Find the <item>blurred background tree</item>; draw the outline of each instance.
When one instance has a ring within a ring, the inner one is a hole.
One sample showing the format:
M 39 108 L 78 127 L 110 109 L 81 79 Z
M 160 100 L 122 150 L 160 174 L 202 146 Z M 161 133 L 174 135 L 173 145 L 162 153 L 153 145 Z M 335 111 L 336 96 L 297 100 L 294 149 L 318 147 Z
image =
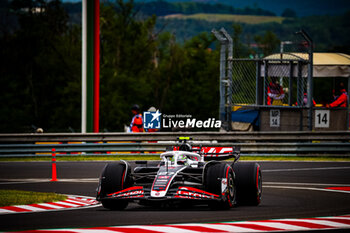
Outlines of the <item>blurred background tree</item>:
M 0 38 L 2 59 L 0 73 L 2 83 L 0 99 L 1 103 L 0 112 L 0 132 L 27 132 L 39 127 L 53 131 L 60 131 L 69 127 L 79 128 L 80 94 L 80 30 L 76 25 L 68 26 L 68 16 L 62 7 L 61 2 L 57 0 L 47 2 L 40 0 L 13 0 L 8 6 L 9 18 L 17 30 L 4 32 Z
M 189 114 L 198 119 L 218 118 L 219 90 L 219 45 L 209 33 L 211 29 L 225 27 L 232 35 L 234 42 L 234 57 L 247 57 L 262 53 L 266 55 L 276 51 L 281 40 L 288 40 L 293 33 L 303 28 L 312 36 L 318 51 L 338 52 L 349 53 L 350 35 L 350 12 L 341 15 L 296 17 L 297 13 L 288 8 L 283 12 L 285 19 L 274 18 L 275 22 L 259 24 L 224 21 L 216 22 L 204 19 L 170 19 L 154 16 L 153 11 L 164 15 L 172 13 L 201 13 L 248 14 L 250 20 L 256 19 L 255 15 L 261 15 L 274 17 L 274 13 L 257 7 L 240 9 L 220 4 L 209 5 L 202 3 L 171 3 L 160 1 L 142 4 L 129 0 L 115 0 L 115 2 L 105 2 L 101 4 L 100 20 L 101 24 L 100 117 L 100 131 L 123 131 L 123 127 L 131 122 L 131 105 L 139 104 L 143 112 L 153 105 L 165 114 Z M 1 0 L 0 5 L 0 55 L 2 59 L 0 66 L 1 83 L 0 88 L 0 133 L 23 132 L 32 132 L 38 127 L 44 128 L 45 132 L 80 132 L 81 102 L 81 9 L 81 3 L 63 3 L 59 0 Z M 252 47 L 252 37 L 259 48 Z

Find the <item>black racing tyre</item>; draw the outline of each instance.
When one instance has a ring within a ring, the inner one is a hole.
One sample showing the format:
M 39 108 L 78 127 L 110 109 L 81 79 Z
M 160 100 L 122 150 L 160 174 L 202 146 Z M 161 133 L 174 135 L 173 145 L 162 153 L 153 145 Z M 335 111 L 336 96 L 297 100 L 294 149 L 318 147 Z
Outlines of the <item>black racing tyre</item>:
M 237 200 L 237 205 L 251 205 L 255 206 L 259 205 L 261 201 L 262 189 L 262 179 L 260 165 L 257 163 L 239 162 L 232 165 L 232 167 L 236 176 Z
M 235 177 L 232 167 L 225 163 L 217 163 L 208 166 L 205 171 L 205 187 L 208 192 L 222 196 L 222 179 L 225 178 L 227 179 L 227 189 L 224 200 L 219 203 L 215 202 L 210 202 L 209 205 L 212 209 L 228 209 L 234 206 L 236 199 L 236 194 Z
M 130 171 L 130 165 L 127 173 L 126 171 L 126 164 L 121 162 L 116 163 L 111 163 L 107 164 L 102 173 L 100 183 L 100 196 L 101 198 L 105 197 L 109 194 L 117 192 L 131 186 Z M 102 198 L 101 202 L 104 208 L 115 210 L 121 210 L 126 208 L 129 202 L 125 200 L 117 200 L 109 199 L 103 200 Z

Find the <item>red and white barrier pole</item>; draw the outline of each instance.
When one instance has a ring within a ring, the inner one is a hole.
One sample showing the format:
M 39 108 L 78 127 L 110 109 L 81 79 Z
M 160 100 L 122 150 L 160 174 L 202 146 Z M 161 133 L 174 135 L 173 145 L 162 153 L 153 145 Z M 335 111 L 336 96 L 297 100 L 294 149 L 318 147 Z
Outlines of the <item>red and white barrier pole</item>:
M 56 149 L 54 148 L 52 148 L 52 177 L 51 181 L 57 181 L 57 177 L 56 162 Z

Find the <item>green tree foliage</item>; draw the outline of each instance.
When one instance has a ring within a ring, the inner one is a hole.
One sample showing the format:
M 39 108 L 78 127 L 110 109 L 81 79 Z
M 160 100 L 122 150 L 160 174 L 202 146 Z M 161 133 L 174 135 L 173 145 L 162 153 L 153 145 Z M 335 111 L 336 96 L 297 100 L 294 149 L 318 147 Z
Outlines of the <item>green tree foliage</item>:
M 27 132 L 36 127 L 40 127 L 54 131 L 58 130 L 65 131 L 68 127 L 77 128 L 79 124 L 80 100 L 80 86 L 77 82 L 80 78 L 80 52 L 79 29 L 75 27 L 67 27 L 68 17 L 58 0 L 47 2 L 40 0 L 27 1 L 21 0 L 13 0 L 10 9 L 19 29 L 14 32 L 4 33 L 0 39 L 2 47 L 1 52 L 2 61 L 0 70 L 0 74 L 2 82 L 0 99 L 1 103 L 0 132 Z
M 338 52 L 349 53 L 350 45 L 350 29 L 349 25 L 350 19 L 350 10 L 348 12 L 342 15 L 329 16 L 329 15 L 292 18 L 285 19 L 282 23 L 246 24 L 239 23 L 243 29 L 241 37 L 242 43 L 248 45 L 253 43 L 253 38 L 257 35 L 264 35 L 266 31 L 270 31 L 276 34 L 281 41 L 292 40 L 295 32 L 303 29 L 309 33 L 315 43 L 315 51 L 322 52 Z M 231 34 L 233 32 L 232 23 L 228 21 L 212 22 L 203 20 L 187 19 L 172 19 L 158 18 L 156 26 L 156 31 L 165 26 L 168 31 L 176 32 L 177 40 L 181 42 L 189 39 L 201 32 L 205 31 L 208 32 L 215 28 L 225 27 Z
M 262 51 L 265 56 L 269 55 L 276 51 L 277 48 L 279 48 L 280 42 L 276 34 L 271 31 L 266 31 L 264 35 L 262 36 L 258 35 L 254 37 L 254 39 Z
M 216 53 L 208 49 L 214 40 L 206 34 L 198 35 L 183 45 L 176 42 L 175 36 L 168 32 L 160 33 L 154 31 L 156 20 L 154 16 L 142 21 L 136 19 L 132 1 L 126 2 L 119 0 L 116 9 L 110 5 L 104 5 L 101 9 L 101 36 L 102 50 L 101 77 L 101 127 L 110 130 L 123 130 L 123 125 L 129 124 L 131 117 L 131 106 L 136 103 L 140 105 L 142 110 L 146 110 L 151 106 L 155 106 L 165 113 L 178 113 L 191 114 L 199 118 L 217 117 L 217 97 L 218 60 Z
M 246 56 L 245 52 L 246 48 L 245 47 L 241 41 L 241 37 L 242 35 L 243 29 L 242 25 L 235 23 L 232 25 L 233 31 L 232 39 L 233 41 L 233 57 L 236 58 L 244 57 Z
M 127 124 L 130 119 L 130 110 L 132 105 L 137 103 L 146 108 L 151 103 L 152 95 L 152 78 L 154 70 L 154 58 L 156 43 L 155 36 L 153 30 L 155 23 L 155 16 L 143 21 L 136 21 L 132 1 L 126 3 L 122 0 L 118 0 L 116 9 L 112 6 L 102 5 L 101 10 L 101 45 L 102 49 L 101 74 L 101 128 L 105 128 L 111 130 L 122 130 L 123 124 Z
M 154 105 L 165 113 L 179 113 L 190 114 L 201 119 L 218 116 L 218 53 L 209 49 L 214 39 L 206 34 L 201 34 L 180 45 L 172 33 L 155 31 L 156 17 L 152 16 L 144 20 L 138 20 L 133 0 L 127 1 L 117 0 L 115 5 L 101 5 L 101 25 L 100 122 L 101 128 L 110 131 L 122 131 L 124 125 L 129 124 L 131 117 L 130 107 L 137 102 L 143 111 Z M 0 41 L 2 45 L 1 56 L 5 58 L 1 66 L 1 100 L 0 132 L 32 132 L 37 127 L 42 127 L 46 132 L 79 131 L 81 111 L 81 33 L 79 27 L 70 24 L 60 1 L 28 0 L 13 0 L 11 4 L 11 10 L 6 17 L 14 26 L 10 29 L 2 24 Z
M 293 18 L 297 17 L 297 15 L 295 11 L 294 10 L 290 8 L 286 8 L 282 13 L 281 15 L 282 17 Z
M 188 14 L 205 13 L 228 14 L 253 15 L 265 15 L 270 16 L 275 15 L 272 11 L 264 10 L 256 6 L 252 7 L 246 7 L 242 9 L 231 6 L 218 3 L 214 4 L 210 4 L 197 2 L 169 2 L 158 0 L 159 1 L 143 2 L 136 4 L 136 8 L 139 8 L 143 15 L 154 15 L 161 16 L 173 14 Z
M 161 95 L 159 105 L 164 112 L 171 113 L 178 113 L 189 114 L 200 119 L 205 119 L 218 116 L 218 106 L 219 96 L 218 87 L 219 66 L 218 62 L 219 60 L 218 53 L 213 51 L 209 48 L 213 41 L 213 37 L 209 37 L 207 33 L 202 33 L 188 41 L 182 46 L 180 46 L 171 40 L 169 44 L 170 48 L 160 52 L 164 57 L 160 57 L 160 70 L 158 80 L 156 85 Z M 167 57 L 170 59 L 165 59 Z
M 156 20 L 156 16 L 140 19 L 139 8 L 135 7 L 134 0 L 116 0 L 116 4 L 101 6 L 101 25 L 100 120 L 101 128 L 110 131 L 122 131 L 124 125 L 129 125 L 131 118 L 131 106 L 136 103 L 140 105 L 143 112 L 153 105 L 165 114 L 190 114 L 198 119 L 218 118 L 219 90 L 219 56 L 218 49 L 214 49 L 214 38 L 207 33 L 197 33 L 201 31 L 209 31 L 213 28 L 218 28 L 217 24 L 204 21 L 186 20 L 176 20 L 172 21 Z M 32 132 L 35 127 L 42 127 L 47 132 L 63 132 L 72 129 L 80 132 L 81 102 L 81 30 L 79 25 L 71 24 L 60 0 L 6 0 L 0 4 L 2 21 L 0 25 L 0 55 L 3 59 L 0 65 L 1 84 L 0 89 L 0 133 L 17 132 Z M 290 39 L 286 36 L 303 27 L 313 37 L 317 47 L 333 51 L 347 52 L 349 48 L 349 13 L 342 16 L 332 17 L 322 17 L 296 18 L 280 24 L 250 25 L 234 24 L 230 22 L 219 24 L 232 31 L 235 47 L 235 57 L 247 57 L 250 52 L 248 46 L 251 42 L 249 38 L 254 38 L 267 56 L 279 46 L 279 38 Z M 188 11 L 192 10 L 188 4 Z

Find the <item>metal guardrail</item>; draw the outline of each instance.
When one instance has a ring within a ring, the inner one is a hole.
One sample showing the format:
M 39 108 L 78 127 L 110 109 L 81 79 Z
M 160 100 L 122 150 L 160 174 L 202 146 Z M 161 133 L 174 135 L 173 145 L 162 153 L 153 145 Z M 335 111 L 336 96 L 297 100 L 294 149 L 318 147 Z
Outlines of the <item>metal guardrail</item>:
M 310 132 L 303 131 L 283 132 L 273 131 L 275 132 L 195 132 L 179 132 L 137 133 L 68 133 L 56 133 L 34 134 L 0 134 L 0 144 L 7 143 L 14 143 L 18 142 L 22 143 L 43 142 L 103 142 L 114 141 L 118 142 L 129 141 L 134 141 L 138 142 L 143 141 L 174 141 L 177 137 L 184 136 L 189 136 L 196 140 L 201 141 L 233 142 L 243 142 L 247 141 L 266 142 L 300 142 L 321 141 L 350 142 L 350 131 L 332 131 Z
M 177 137 L 182 136 L 189 136 L 195 139 L 194 144 L 205 146 L 240 146 L 243 155 L 326 155 L 332 154 L 333 155 L 350 156 L 350 132 L 346 131 L 340 132 L 228 132 L 224 133 L 218 132 L 185 132 L 167 133 L 163 132 L 155 133 L 86 133 L 88 134 L 74 133 L 32 134 L 0 134 L 0 157 L 37 156 L 47 156 L 54 147 L 59 156 L 120 155 L 152 155 L 152 154 L 165 151 L 168 146 L 174 145 Z
M 59 156 L 87 156 L 92 155 L 96 156 L 113 155 L 153 155 L 157 153 L 165 151 L 168 146 L 174 145 L 177 137 L 182 136 L 189 136 L 193 138 L 195 145 L 210 146 L 240 146 L 243 155 L 331 155 L 350 156 L 350 132 L 346 131 L 340 132 L 227 132 L 223 133 L 219 132 L 184 132 L 168 133 L 164 132 L 154 133 L 86 133 L 88 134 L 74 133 L 34 134 L 0 134 L 0 157 L 46 156 L 55 148 Z

